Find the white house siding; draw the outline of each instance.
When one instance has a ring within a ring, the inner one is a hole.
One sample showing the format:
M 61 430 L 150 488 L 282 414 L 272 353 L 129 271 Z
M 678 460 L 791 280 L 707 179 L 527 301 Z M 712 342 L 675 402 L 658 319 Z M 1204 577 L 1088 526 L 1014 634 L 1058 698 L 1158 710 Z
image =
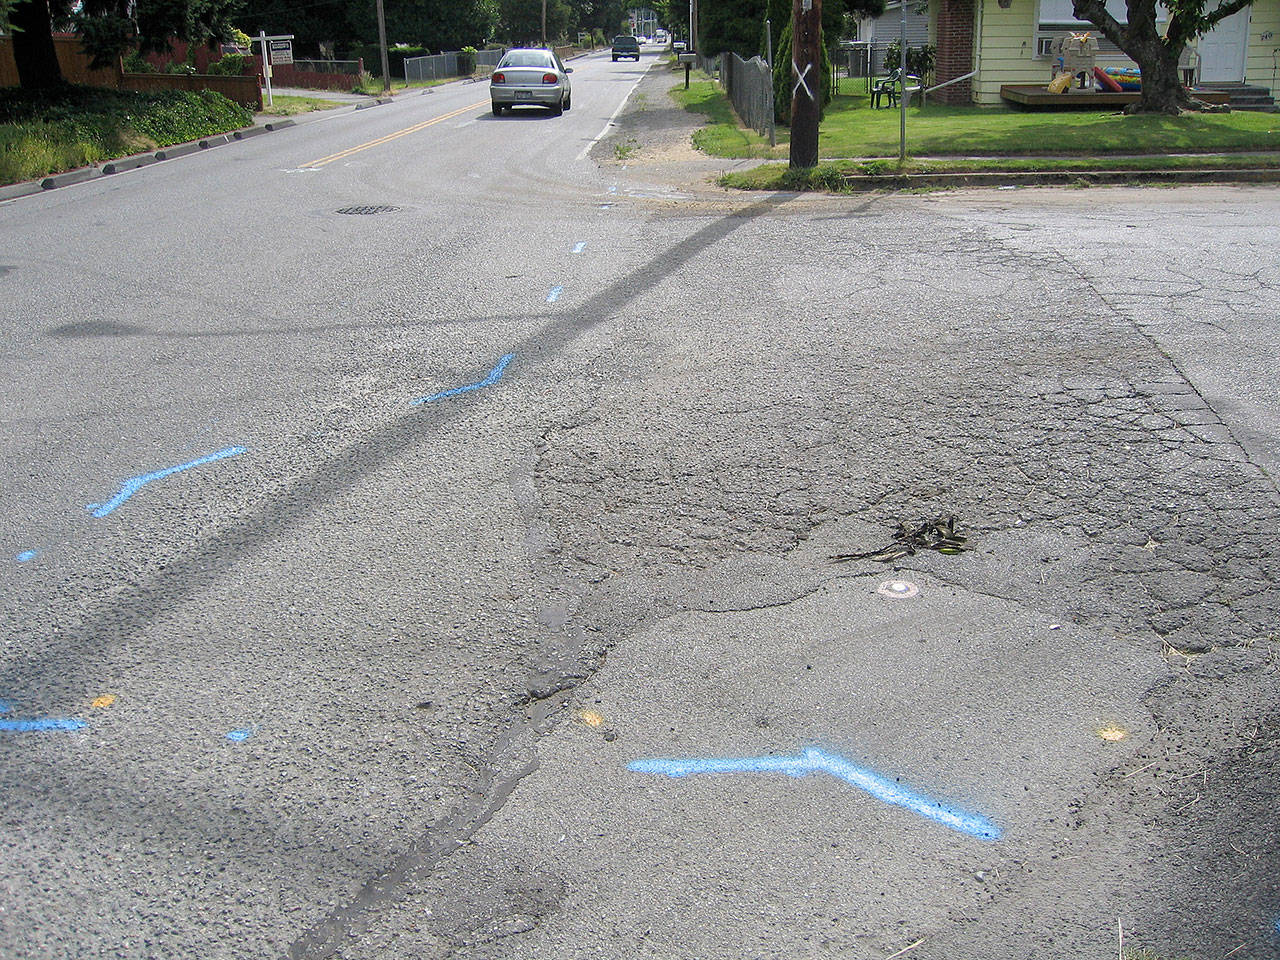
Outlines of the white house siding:
M 1050 78 L 1051 58 L 1036 56 L 1036 38 L 1040 28 L 1038 0 L 1013 0 L 1007 8 L 1001 8 L 996 0 L 978 0 L 975 67 L 978 71 L 972 86 L 976 104 L 1002 105 L 998 89 L 1005 84 L 1047 84 Z M 1248 82 L 1275 90 L 1280 84 L 1280 0 L 1254 0 L 1246 69 Z M 1097 59 L 1100 65 L 1132 66 L 1134 62 L 1104 41 Z M 1090 32 L 1102 41 L 1100 32 L 1086 23 L 1077 29 Z M 936 38 L 936 12 L 930 16 L 930 36 Z M 1064 32 L 1056 29 L 1045 34 Z
M 867 18 L 862 21 L 859 32 L 859 40 L 872 41 L 872 74 L 884 73 L 885 52 L 890 44 L 901 38 L 901 4 L 887 5 L 884 15 L 874 18 Z M 930 25 L 933 16 L 918 14 L 916 2 L 909 2 L 907 6 L 907 37 L 908 47 L 915 48 L 931 41 L 932 34 Z
M 977 75 L 972 82 L 974 101 L 980 104 L 998 105 L 1003 103 L 998 90 L 1004 84 L 1048 83 L 1048 61 L 1035 58 L 1036 0 L 1014 0 L 1008 8 L 1001 8 L 995 0 L 979 0 L 977 11 L 976 62 Z
M 1246 61 L 1246 81 L 1251 84 L 1268 88 L 1275 97 L 1280 91 L 1280 0 L 1255 0 L 1251 13 Z

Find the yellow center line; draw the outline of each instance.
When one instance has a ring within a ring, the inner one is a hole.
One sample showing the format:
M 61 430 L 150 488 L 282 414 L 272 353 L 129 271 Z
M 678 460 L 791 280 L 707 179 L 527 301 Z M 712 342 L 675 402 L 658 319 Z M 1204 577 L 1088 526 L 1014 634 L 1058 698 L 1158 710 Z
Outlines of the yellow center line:
M 450 119 L 477 108 L 486 104 L 488 100 L 477 102 L 463 107 L 450 113 L 437 117 L 333 154 L 303 165 L 303 168 L 318 168 L 334 161 L 411 134 L 433 125 Z

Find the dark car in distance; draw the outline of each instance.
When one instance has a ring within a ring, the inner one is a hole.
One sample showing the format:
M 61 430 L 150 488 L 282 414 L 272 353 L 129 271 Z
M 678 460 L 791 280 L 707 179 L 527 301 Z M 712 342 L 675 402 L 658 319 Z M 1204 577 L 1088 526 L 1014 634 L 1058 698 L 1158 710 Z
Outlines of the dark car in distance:
M 638 39 L 633 36 L 618 35 L 612 40 L 612 61 L 616 63 L 619 59 L 631 58 L 638 62 L 640 58 L 640 45 Z

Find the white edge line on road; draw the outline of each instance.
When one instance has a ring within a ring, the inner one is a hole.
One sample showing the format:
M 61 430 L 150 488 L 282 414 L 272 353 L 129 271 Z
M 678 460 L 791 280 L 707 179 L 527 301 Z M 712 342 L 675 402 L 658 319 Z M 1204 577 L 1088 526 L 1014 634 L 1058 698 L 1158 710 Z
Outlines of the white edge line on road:
M 589 142 L 577 156 L 574 161 L 580 161 L 586 158 L 588 153 L 608 132 L 610 127 L 626 105 L 631 95 L 642 81 L 654 64 L 659 61 L 655 58 L 646 67 L 640 78 L 637 79 L 615 111 L 608 119 L 599 134 Z

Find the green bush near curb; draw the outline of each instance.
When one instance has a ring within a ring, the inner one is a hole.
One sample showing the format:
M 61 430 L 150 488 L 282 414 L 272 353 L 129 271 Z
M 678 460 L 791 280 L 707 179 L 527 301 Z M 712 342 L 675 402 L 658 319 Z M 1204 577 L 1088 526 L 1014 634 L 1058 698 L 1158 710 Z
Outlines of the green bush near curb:
M 228 132 L 252 124 L 252 112 L 213 91 L 162 91 L 147 93 L 75 86 L 68 86 L 54 91 L 34 93 L 12 88 L 0 89 L 0 185 L 33 179 L 124 156 Z

